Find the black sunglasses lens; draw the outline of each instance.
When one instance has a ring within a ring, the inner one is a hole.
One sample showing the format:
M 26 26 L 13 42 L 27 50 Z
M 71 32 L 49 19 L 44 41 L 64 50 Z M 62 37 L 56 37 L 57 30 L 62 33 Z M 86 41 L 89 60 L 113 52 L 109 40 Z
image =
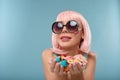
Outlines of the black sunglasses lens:
M 57 34 L 62 32 L 63 26 L 63 24 L 59 22 L 54 22 L 56 23 L 53 23 L 52 27 L 52 31 Z
M 72 20 L 73 21 L 69 21 L 66 26 L 68 31 L 70 32 L 74 32 L 78 30 L 78 23 L 77 22 Z

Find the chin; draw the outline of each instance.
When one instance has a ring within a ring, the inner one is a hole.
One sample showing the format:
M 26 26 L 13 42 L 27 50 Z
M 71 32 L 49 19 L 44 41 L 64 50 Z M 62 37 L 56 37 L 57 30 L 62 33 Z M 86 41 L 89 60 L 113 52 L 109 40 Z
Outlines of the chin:
M 67 42 L 59 44 L 62 48 L 68 48 L 73 46 L 72 43 Z

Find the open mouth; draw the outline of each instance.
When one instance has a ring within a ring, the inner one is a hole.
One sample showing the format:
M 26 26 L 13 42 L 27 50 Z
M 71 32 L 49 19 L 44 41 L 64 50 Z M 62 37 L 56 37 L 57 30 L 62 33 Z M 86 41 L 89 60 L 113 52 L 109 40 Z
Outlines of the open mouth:
M 64 42 L 66 42 L 70 40 L 72 38 L 68 36 L 62 36 L 60 39 Z

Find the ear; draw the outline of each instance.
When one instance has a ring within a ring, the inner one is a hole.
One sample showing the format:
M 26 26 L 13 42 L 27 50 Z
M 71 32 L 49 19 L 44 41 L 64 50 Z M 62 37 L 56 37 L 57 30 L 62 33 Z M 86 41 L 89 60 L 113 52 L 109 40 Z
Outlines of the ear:
M 84 40 L 84 35 L 82 31 L 81 36 L 81 38 L 79 48 L 81 47 Z
M 81 38 L 84 39 L 84 33 L 82 31 L 81 36 Z

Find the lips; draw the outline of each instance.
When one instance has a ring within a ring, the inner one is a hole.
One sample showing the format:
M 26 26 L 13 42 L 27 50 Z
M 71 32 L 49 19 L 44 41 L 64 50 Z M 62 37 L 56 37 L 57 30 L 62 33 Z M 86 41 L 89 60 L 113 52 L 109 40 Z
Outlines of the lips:
M 60 39 L 64 42 L 66 42 L 70 40 L 72 38 L 68 36 L 62 36 Z

